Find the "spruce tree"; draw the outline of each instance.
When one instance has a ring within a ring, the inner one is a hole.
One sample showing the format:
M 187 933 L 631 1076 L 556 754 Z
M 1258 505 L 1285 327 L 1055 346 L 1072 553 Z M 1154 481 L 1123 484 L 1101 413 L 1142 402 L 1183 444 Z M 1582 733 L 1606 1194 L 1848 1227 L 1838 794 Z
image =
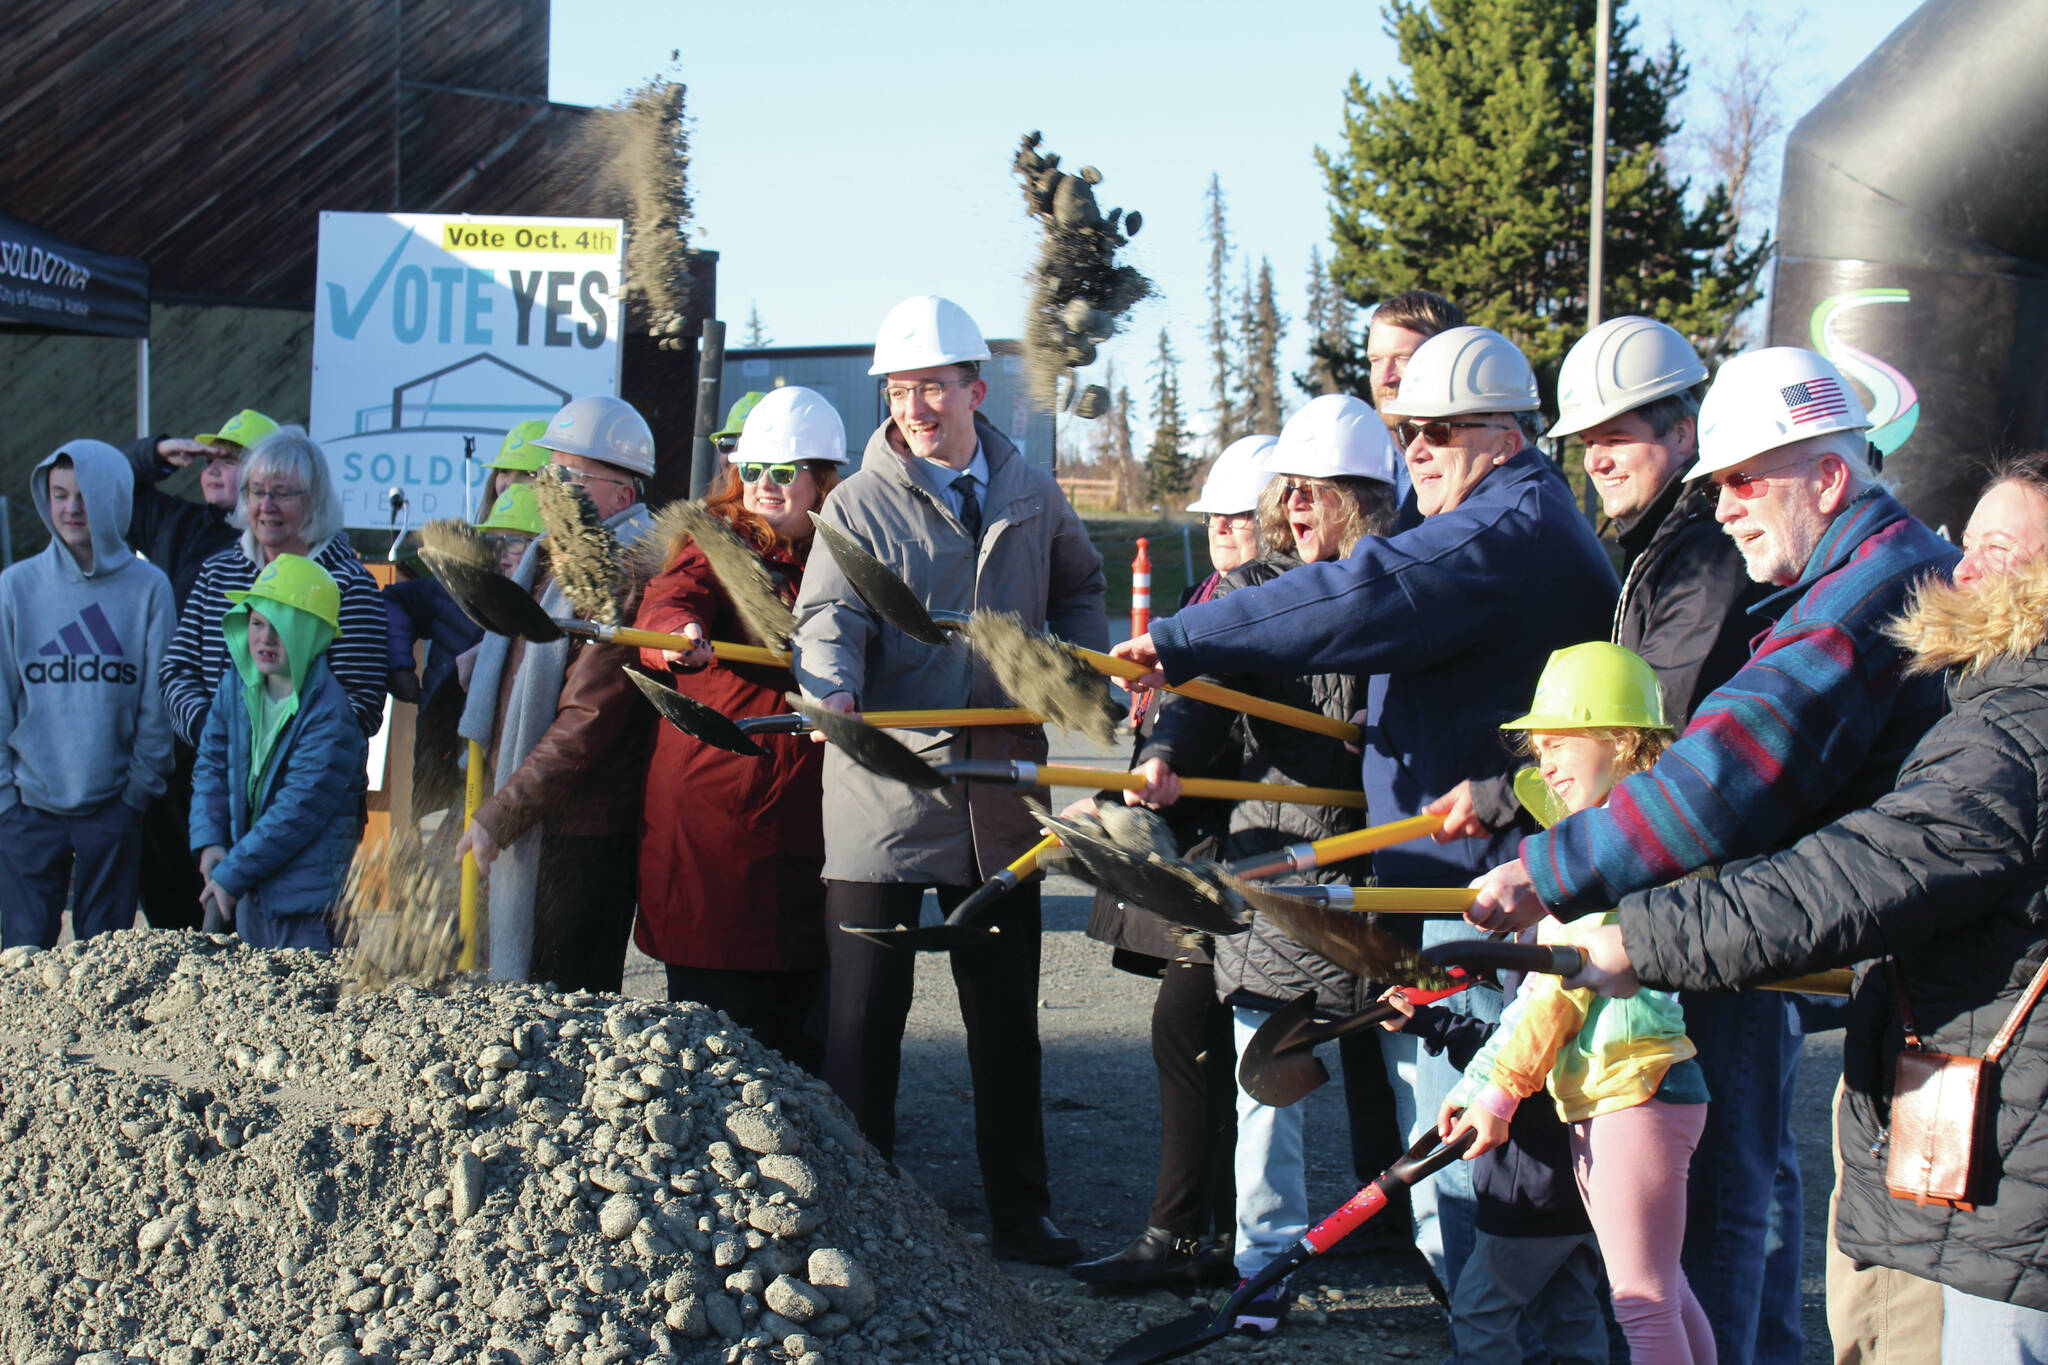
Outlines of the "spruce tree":
M 1310 316 L 1305 319 L 1308 332 L 1308 366 L 1292 375 L 1295 384 L 1311 397 L 1334 393 L 1351 394 L 1370 401 L 1370 385 L 1361 332 L 1354 321 L 1355 310 L 1317 248 L 1312 246 L 1309 275 Z
M 766 332 L 756 304 L 750 302 L 749 314 L 746 326 L 745 346 L 749 348 L 760 348 L 772 345 L 772 339 Z
M 1206 231 L 1210 249 L 1206 295 L 1209 307 L 1207 334 L 1211 379 L 1213 437 L 1218 451 L 1243 434 L 1239 409 L 1233 400 L 1234 378 L 1231 355 L 1232 331 L 1229 318 L 1230 298 L 1225 276 L 1231 255 L 1219 176 L 1213 172 L 1208 190 L 1209 213 Z
M 1240 408 L 1246 433 L 1277 434 L 1284 419 L 1280 390 L 1280 346 L 1289 320 L 1278 310 L 1270 261 L 1263 256 L 1255 285 L 1248 280 L 1243 311 L 1245 344 L 1242 362 L 1242 400 Z
M 1348 298 L 1362 305 L 1410 288 L 1427 288 L 1455 299 L 1472 322 L 1502 331 L 1524 348 L 1550 391 L 1556 364 L 1585 326 L 1594 0 L 1389 0 L 1382 12 L 1408 74 L 1376 90 L 1354 73 L 1346 89 L 1345 141 L 1337 151 L 1317 150 L 1331 202 L 1335 274 Z M 1751 303 L 1771 242 L 1744 246 L 1726 188 L 1717 184 L 1688 209 L 1689 181 L 1672 179 L 1664 149 L 1678 128 L 1671 109 L 1686 87 L 1689 71 L 1675 42 L 1654 55 L 1638 46 L 1625 0 L 1616 0 L 1609 68 L 1609 129 L 1603 317 L 1643 312 L 1685 332 L 1711 361 L 1731 318 Z
M 1167 333 L 1162 327 L 1159 337 L 1159 347 L 1152 364 L 1154 435 L 1146 457 L 1147 485 L 1152 502 L 1168 505 L 1185 495 L 1191 482 L 1190 461 L 1186 450 L 1179 384 L 1178 357 L 1173 353 Z

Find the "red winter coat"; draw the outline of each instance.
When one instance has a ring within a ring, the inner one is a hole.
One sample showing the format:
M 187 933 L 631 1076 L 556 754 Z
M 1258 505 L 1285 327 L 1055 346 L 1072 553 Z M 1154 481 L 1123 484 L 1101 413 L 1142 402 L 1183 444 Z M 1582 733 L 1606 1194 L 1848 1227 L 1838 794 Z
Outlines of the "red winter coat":
M 643 951 L 665 963 L 720 970 L 822 970 L 826 967 L 821 809 L 822 748 L 805 735 L 756 737 L 771 756 L 752 759 L 701 743 L 663 722 L 645 782 L 636 942 Z M 700 550 L 692 543 L 646 588 L 635 625 L 671 634 L 694 622 L 713 640 L 743 642 L 748 639 Z M 715 662 L 699 671 L 672 673 L 676 690 L 734 719 L 787 712 L 784 694 L 797 688 L 787 668 Z M 793 598 L 801 568 L 770 557 L 768 567 L 787 582 L 786 595 Z M 642 650 L 642 662 L 658 675 L 671 676 L 659 651 Z

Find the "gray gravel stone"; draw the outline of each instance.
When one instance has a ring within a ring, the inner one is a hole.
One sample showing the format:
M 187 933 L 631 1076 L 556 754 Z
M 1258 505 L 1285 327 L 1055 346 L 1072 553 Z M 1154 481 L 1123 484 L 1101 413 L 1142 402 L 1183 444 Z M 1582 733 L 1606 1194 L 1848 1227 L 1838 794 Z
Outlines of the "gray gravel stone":
M 613 1194 L 600 1208 L 598 1217 L 599 1231 L 608 1240 L 617 1241 L 628 1236 L 637 1225 L 641 1216 L 640 1204 L 631 1194 Z
M 765 1109 L 741 1107 L 725 1117 L 725 1129 L 735 1143 L 755 1153 L 792 1154 L 802 1151 L 801 1140 L 794 1126 L 781 1115 Z
M 484 1200 L 485 1176 L 483 1163 L 473 1152 L 463 1151 L 451 1165 L 449 1189 L 452 1215 L 457 1223 L 464 1223 L 481 1208 Z

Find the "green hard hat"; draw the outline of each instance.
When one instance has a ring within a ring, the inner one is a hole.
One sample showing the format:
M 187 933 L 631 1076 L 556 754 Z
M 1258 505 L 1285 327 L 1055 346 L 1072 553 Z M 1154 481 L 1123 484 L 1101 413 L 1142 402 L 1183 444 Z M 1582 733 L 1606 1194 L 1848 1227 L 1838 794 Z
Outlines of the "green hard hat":
M 1611 728 L 1670 729 L 1657 676 L 1644 659 L 1625 648 L 1602 641 L 1579 644 L 1552 652 L 1541 675 L 1530 712 L 1500 726 L 1505 731 L 1564 731 Z
M 553 452 L 532 443 L 535 438 L 545 434 L 548 426 L 546 419 L 536 419 L 518 423 L 508 430 L 496 458 L 486 464 L 486 468 L 522 472 L 534 472 L 550 464 Z
M 533 487 L 527 484 L 517 484 L 506 489 L 493 504 L 486 518 L 476 523 L 477 529 L 533 536 L 542 534 L 544 527 L 539 514 L 537 496 Z
M 278 429 L 279 424 L 267 416 L 254 410 L 245 409 L 236 413 L 222 425 L 217 433 L 198 434 L 194 439 L 202 445 L 234 444 L 246 448 L 252 446 Z
M 340 594 L 337 582 L 327 570 L 313 560 L 293 554 L 280 554 L 264 567 L 247 591 L 224 591 L 225 598 L 236 604 L 252 599 L 273 601 L 305 611 L 334 627 L 336 639 L 342 635 L 339 620 Z
M 767 396 L 763 391 L 749 391 L 733 404 L 728 413 L 724 426 L 711 434 L 711 439 L 736 438 L 741 434 L 746 418 L 753 408 Z

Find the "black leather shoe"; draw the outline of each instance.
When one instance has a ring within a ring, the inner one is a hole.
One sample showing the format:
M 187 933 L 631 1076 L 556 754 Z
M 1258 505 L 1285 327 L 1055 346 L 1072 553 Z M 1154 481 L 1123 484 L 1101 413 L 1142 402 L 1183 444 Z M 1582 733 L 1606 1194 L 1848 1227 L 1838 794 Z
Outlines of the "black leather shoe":
M 1071 1266 L 1068 1272 L 1075 1278 L 1100 1288 L 1137 1290 L 1170 1285 L 1191 1285 L 1197 1282 L 1199 1245 L 1194 1239 L 1181 1237 L 1165 1229 L 1149 1225 L 1138 1237 L 1117 1253 Z
M 1077 1240 L 1062 1233 L 1048 1216 L 1040 1216 L 1000 1222 L 995 1225 L 992 1246 L 996 1259 L 1050 1266 L 1066 1266 L 1080 1259 L 1084 1251 Z

